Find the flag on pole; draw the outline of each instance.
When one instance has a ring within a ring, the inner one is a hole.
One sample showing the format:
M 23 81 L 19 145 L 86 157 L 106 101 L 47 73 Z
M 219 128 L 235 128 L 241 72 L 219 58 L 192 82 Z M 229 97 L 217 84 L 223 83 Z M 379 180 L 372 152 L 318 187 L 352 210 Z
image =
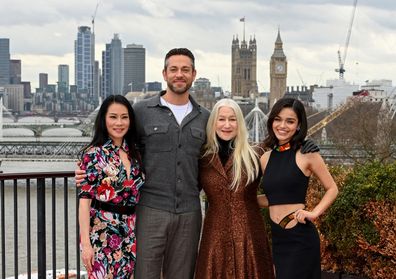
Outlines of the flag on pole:
M 241 18 L 240 17 L 240 22 L 245 22 L 245 17 Z

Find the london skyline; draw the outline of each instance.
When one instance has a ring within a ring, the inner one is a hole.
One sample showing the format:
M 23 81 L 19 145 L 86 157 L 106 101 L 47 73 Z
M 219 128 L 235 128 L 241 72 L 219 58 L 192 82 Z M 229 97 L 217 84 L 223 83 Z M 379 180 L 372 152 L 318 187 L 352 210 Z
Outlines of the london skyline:
M 289 1 L 279 1 L 263 4 L 261 0 L 238 1 L 203 0 L 185 5 L 186 1 L 176 0 L 164 2 L 159 0 L 151 1 L 144 0 L 107 2 L 92 0 L 78 2 L 73 0 L 63 3 L 38 0 L 33 3 L 20 0 L 6 0 L 0 12 L 0 37 L 10 38 L 10 47 L 11 59 L 22 59 L 22 79 L 31 81 L 34 89 L 38 84 L 38 74 L 44 72 L 49 74 L 49 83 L 55 83 L 57 79 L 57 68 L 59 64 L 68 64 L 70 68 L 70 84 L 74 84 L 74 50 L 73 46 L 78 27 L 84 25 L 92 27 L 91 22 L 97 3 L 99 3 L 95 19 L 96 60 L 101 61 L 100 57 L 106 43 L 110 42 L 115 32 L 119 35 L 123 46 L 134 43 L 143 45 L 146 49 L 146 81 L 163 81 L 161 73 L 163 65 L 163 58 L 168 50 L 174 47 L 189 47 L 196 56 L 197 77 L 209 78 L 213 86 L 221 86 L 226 90 L 231 90 L 231 43 L 234 36 L 238 35 L 239 40 L 243 40 L 243 24 L 239 19 L 245 17 L 245 38 L 255 37 L 257 41 L 257 77 L 259 91 L 269 91 L 269 63 L 279 27 L 288 63 L 288 85 L 316 84 L 323 85 L 327 79 L 338 79 L 338 74 L 333 70 L 338 67 L 337 50 L 343 50 L 353 7 L 353 1 L 311 1 L 307 0 Z M 396 53 L 392 47 L 396 45 L 395 22 L 393 16 L 396 10 L 396 4 L 392 1 L 358 1 L 345 67 L 345 80 L 359 84 L 366 80 L 381 79 L 393 80 L 396 75 Z

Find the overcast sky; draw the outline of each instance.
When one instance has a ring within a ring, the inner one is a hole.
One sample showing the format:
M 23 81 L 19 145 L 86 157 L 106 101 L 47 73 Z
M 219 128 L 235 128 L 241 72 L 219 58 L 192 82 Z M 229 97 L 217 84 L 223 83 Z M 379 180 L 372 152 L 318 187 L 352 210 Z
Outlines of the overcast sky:
M 324 85 L 327 79 L 339 78 L 334 70 L 338 65 L 337 50 L 343 52 L 353 7 L 353 0 L 335 0 L 331 1 L 309 0 L 279 0 L 273 1 L 255 0 L 103 0 L 99 2 L 95 20 L 96 46 L 96 59 L 101 62 L 101 53 L 106 43 L 110 43 L 114 33 L 118 33 L 124 47 L 130 43 L 142 44 L 146 49 L 146 81 L 162 81 L 163 57 L 169 49 L 176 47 L 189 47 L 196 56 L 197 77 L 209 78 L 213 86 L 221 86 L 226 90 L 231 90 L 231 44 L 233 36 L 243 37 L 243 23 L 238 19 L 245 17 L 246 39 L 254 35 L 257 41 L 257 78 L 260 91 L 269 91 L 269 61 L 273 51 L 278 28 L 279 26 L 288 62 L 288 85 L 316 84 Z M 11 59 L 22 59 L 22 79 L 31 81 L 33 88 L 38 86 L 38 73 L 43 72 L 49 73 L 49 83 L 57 82 L 57 64 L 70 64 L 70 84 L 74 84 L 74 43 L 79 25 L 90 25 L 98 0 L 1 0 L 0 19 L 0 38 L 10 38 Z M 396 75 L 396 0 L 359 0 L 357 7 L 345 65 L 345 80 L 362 85 L 366 80 L 381 79 L 395 80 Z

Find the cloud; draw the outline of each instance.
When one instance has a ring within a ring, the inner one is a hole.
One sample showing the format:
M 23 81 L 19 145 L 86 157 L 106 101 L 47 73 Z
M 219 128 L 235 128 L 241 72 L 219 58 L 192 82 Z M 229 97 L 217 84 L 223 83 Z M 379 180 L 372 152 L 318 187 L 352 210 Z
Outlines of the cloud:
M 65 63 L 74 69 L 74 43 L 79 25 L 91 26 L 91 22 L 97 3 L 99 4 L 95 20 L 96 58 L 100 60 L 105 44 L 110 42 L 114 33 L 118 33 L 124 46 L 131 43 L 142 44 L 146 49 L 146 80 L 162 81 L 161 73 L 164 54 L 171 48 L 184 46 L 192 49 L 197 57 L 198 76 L 210 79 L 213 85 L 220 85 L 229 91 L 231 87 L 231 42 L 234 35 L 242 39 L 244 25 L 246 38 L 256 37 L 258 50 L 257 75 L 260 90 L 269 90 L 269 62 L 279 26 L 284 44 L 284 50 L 288 60 L 288 84 L 293 85 L 302 85 L 298 71 L 306 84 L 318 83 L 338 76 L 334 70 L 338 65 L 337 50 L 344 47 L 352 10 L 353 1 L 338 0 L 326 1 L 315 0 L 275 1 L 249 0 L 211 0 L 191 1 L 179 0 L 165 1 L 159 0 L 77 1 L 37 0 L 33 2 L 24 0 L 3 0 L 0 16 L 0 33 L 2 37 L 10 38 L 11 58 L 22 59 L 23 79 L 37 83 L 39 72 L 48 72 L 50 81 L 54 83 L 57 77 L 57 64 Z M 394 48 L 396 41 L 394 13 L 396 9 L 396 1 L 359 1 L 357 8 L 345 66 L 347 71 L 344 77 L 356 82 L 382 77 L 390 79 L 396 75 L 396 62 Z M 246 17 L 245 25 L 238 20 L 244 16 Z M 70 75 L 72 85 L 74 76 Z

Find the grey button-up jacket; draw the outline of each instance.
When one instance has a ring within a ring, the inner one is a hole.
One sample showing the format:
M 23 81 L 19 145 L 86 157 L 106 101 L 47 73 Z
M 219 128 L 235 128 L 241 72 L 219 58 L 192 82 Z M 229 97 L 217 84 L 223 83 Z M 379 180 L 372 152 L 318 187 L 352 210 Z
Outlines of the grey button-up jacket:
M 209 115 L 209 111 L 196 103 L 190 95 L 190 100 L 193 106 L 193 110 L 184 118 L 180 126 L 169 108 L 161 105 L 160 98 L 166 91 L 162 91 L 159 95 L 152 98 L 141 101 L 133 105 L 135 114 L 139 145 L 146 174 L 146 180 L 144 185 L 141 189 L 141 197 L 139 203 L 146 206 L 175 213 L 181 213 L 199 210 L 200 206 L 199 196 L 200 188 L 198 184 L 198 163 L 201 153 L 201 149 L 206 139 L 206 126 Z

